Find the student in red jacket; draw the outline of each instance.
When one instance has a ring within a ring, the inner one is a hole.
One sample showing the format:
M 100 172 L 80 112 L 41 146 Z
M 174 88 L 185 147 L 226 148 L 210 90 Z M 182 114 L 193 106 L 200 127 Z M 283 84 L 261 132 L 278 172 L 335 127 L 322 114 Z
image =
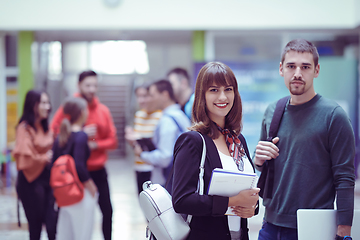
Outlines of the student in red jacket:
M 99 191 L 99 205 L 103 215 L 103 221 L 102 228 L 105 240 L 111 240 L 112 224 L 112 208 L 105 164 L 107 160 L 107 155 L 106 151 L 110 149 L 115 149 L 117 145 L 116 131 L 111 114 L 108 108 L 100 102 L 96 96 L 98 83 L 97 74 L 93 71 L 85 71 L 80 74 L 78 83 L 79 93 L 75 94 L 75 96 L 84 98 L 88 103 L 88 110 L 89 114 L 83 130 L 88 136 L 88 145 L 91 150 L 91 154 L 87 162 L 87 167 L 91 177 L 95 183 Z M 55 114 L 51 124 L 51 128 L 54 132 L 55 135 L 59 133 L 59 127 L 64 117 L 62 105 Z

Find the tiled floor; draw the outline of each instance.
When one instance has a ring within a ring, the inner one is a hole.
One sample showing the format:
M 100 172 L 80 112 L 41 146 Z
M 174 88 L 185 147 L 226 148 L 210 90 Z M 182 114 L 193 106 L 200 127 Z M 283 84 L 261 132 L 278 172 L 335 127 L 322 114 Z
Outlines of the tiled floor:
M 109 160 L 107 166 L 109 178 L 112 203 L 114 212 L 113 217 L 113 239 L 130 240 L 141 240 L 146 239 L 145 237 L 146 221 L 142 214 L 138 201 L 134 174 L 132 167 L 131 161 L 126 159 L 119 159 L 117 160 Z M 17 206 L 16 195 L 14 187 L 3 188 L 0 194 L 0 240 L 24 240 L 28 239 L 27 222 L 22 208 L 20 208 L 20 217 L 22 225 L 21 229 L 17 225 Z M 99 240 L 103 239 L 101 229 L 101 216 L 100 209 L 97 207 L 95 214 L 95 222 L 92 240 Z M 43 229 L 41 240 L 47 239 L 46 233 Z
M 131 159 L 113 159 L 108 162 L 107 167 L 109 178 L 111 195 L 114 212 L 113 221 L 113 239 L 120 240 L 146 240 L 145 235 L 146 221 L 142 214 L 138 201 L 134 173 L 132 169 L 132 164 Z M 20 208 L 20 217 L 22 224 L 21 229 L 17 225 L 17 202 L 14 187 L 2 187 L 0 193 L 0 240 L 24 240 L 28 239 L 26 219 L 22 208 Z M 261 226 L 264 210 L 261 206 L 259 215 L 254 217 L 249 220 L 250 234 L 250 240 L 257 239 L 258 232 Z M 100 210 L 97 208 L 95 215 L 96 223 L 95 221 L 93 236 L 92 240 L 103 240 L 101 230 L 101 217 Z M 356 185 L 356 192 L 355 207 L 360 209 L 360 180 Z M 41 240 L 47 239 L 45 231 L 43 231 Z

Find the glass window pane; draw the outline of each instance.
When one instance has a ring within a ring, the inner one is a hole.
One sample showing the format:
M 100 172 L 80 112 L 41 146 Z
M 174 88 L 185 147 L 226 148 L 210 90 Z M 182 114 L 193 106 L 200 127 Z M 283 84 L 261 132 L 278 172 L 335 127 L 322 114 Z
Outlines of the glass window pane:
M 107 41 L 103 42 L 90 42 L 90 66 L 94 71 L 105 74 L 147 74 L 149 71 L 149 66 L 146 45 L 145 41 Z

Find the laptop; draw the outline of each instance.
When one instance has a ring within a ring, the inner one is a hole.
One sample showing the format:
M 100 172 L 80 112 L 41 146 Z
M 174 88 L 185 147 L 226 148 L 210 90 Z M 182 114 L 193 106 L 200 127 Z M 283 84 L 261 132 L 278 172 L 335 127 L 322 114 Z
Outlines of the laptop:
M 297 220 L 298 236 L 298 240 L 307 240 L 311 239 L 322 240 L 329 240 L 334 239 L 337 230 L 336 219 L 336 210 L 326 209 L 299 209 L 297 212 Z M 353 224 L 351 235 L 353 239 L 360 239 L 360 209 L 355 209 L 354 212 Z

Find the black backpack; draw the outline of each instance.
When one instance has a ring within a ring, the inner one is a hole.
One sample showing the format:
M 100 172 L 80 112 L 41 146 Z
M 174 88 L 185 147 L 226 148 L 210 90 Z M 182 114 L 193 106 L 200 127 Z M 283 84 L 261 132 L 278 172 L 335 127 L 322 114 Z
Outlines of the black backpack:
M 268 181 L 266 195 L 265 197 L 271 199 L 272 197 L 274 178 L 274 159 L 272 159 L 264 162 L 262 171 L 260 177 L 258 181 L 257 187 L 260 188 L 259 196 L 263 198 L 264 198 L 265 186 Z M 272 120 L 270 125 L 269 134 L 268 138 L 266 140 L 271 142 L 273 138 L 277 136 L 278 131 L 283 114 L 285 110 L 286 105 L 290 98 L 290 96 L 289 96 L 282 98 L 277 102 Z

